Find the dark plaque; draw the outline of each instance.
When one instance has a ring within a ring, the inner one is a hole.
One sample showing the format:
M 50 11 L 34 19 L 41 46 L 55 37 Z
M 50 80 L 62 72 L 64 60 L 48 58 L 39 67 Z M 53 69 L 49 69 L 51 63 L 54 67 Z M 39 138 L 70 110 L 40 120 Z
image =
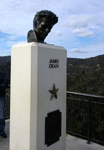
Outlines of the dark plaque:
M 49 146 L 53 144 L 58 141 L 59 141 L 59 139 L 61 136 L 61 124 L 62 112 L 61 114 L 60 110 L 58 110 L 48 113 L 46 118 L 45 119 L 45 143 L 48 147 Z

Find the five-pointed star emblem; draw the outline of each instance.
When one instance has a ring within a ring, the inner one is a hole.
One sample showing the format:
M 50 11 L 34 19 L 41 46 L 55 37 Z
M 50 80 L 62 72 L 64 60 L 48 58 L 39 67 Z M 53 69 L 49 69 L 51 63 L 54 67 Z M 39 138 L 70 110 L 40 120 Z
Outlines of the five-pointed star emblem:
M 55 84 L 53 84 L 53 89 L 48 91 L 52 94 L 50 100 L 51 100 L 55 97 L 57 100 L 57 93 L 59 89 L 57 89 L 55 88 Z

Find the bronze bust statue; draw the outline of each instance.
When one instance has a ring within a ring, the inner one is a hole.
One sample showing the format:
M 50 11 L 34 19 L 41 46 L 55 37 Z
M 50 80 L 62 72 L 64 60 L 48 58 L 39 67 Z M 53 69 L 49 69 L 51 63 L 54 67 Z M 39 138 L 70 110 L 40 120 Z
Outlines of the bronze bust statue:
M 33 30 L 30 30 L 27 35 L 27 42 L 36 42 L 45 43 L 44 41 L 46 37 L 51 30 L 54 25 L 58 22 L 58 17 L 52 12 L 47 10 L 43 10 L 41 11 L 36 13 L 36 14 L 33 20 Z

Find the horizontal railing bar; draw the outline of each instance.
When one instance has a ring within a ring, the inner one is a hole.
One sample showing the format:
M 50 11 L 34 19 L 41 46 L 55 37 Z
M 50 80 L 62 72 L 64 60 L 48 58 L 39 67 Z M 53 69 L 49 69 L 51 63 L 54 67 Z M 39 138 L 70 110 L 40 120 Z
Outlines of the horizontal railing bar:
M 75 135 L 77 135 L 81 137 L 83 137 L 87 139 L 87 136 L 83 136 L 74 132 L 66 131 L 67 134 L 71 134 L 71 133 Z M 92 140 L 96 142 L 104 144 L 104 142 L 97 140 L 91 138 L 90 140 Z
M 92 95 L 90 94 L 80 93 L 68 91 L 66 91 L 66 93 L 71 94 L 79 95 L 83 96 L 92 97 L 99 98 L 103 98 L 104 100 L 104 96 Z M 8 85 L 9 88 L 11 85 Z
M 93 95 L 82 93 L 73 92 L 69 91 L 66 91 L 67 94 L 72 94 L 84 96 L 91 97 L 99 98 L 103 98 L 104 100 L 104 96 Z
M 74 98 L 67 97 L 67 99 L 77 100 L 81 101 L 85 101 L 88 102 L 88 100 L 85 100 Z
M 88 102 L 88 100 L 85 100 L 74 98 L 67 97 L 67 99 L 77 100 L 82 101 Z M 104 103 L 97 102 L 91 101 L 91 103 L 103 104 L 104 106 Z
M 104 103 L 97 102 L 91 101 L 91 103 L 95 103 L 99 104 L 104 105 Z
M 83 137 L 87 139 L 87 136 L 85 136 L 78 134 L 74 132 L 66 131 L 66 133 L 70 134 L 71 133 L 75 135 L 79 135 L 77 136 Z
M 95 141 L 96 142 L 104 144 L 104 142 L 94 139 L 91 138 L 91 140 Z

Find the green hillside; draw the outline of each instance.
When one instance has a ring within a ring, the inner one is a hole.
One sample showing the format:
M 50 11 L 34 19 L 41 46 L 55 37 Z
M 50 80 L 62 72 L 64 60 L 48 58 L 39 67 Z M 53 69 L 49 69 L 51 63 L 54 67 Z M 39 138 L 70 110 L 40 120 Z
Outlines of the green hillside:
M 91 94 L 100 95 L 104 96 L 104 55 L 101 55 L 96 57 L 87 59 L 81 59 L 77 60 L 67 61 L 67 91 L 79 92 L 82 93 Z M 69 59 L 68 57 L 67 60 Z

